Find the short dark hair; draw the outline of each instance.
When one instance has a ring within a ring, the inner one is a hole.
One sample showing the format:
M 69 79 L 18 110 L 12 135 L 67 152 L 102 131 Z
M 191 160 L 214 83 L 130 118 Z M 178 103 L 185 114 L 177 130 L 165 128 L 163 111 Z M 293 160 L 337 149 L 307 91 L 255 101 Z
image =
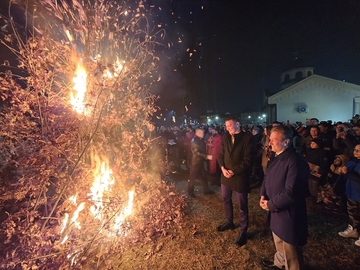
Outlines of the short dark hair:
M 238 117 L 234 115 L 230 116 L 225 120 L 228 121 L 240 122 Z
M 289 139 L 291 142 L 293 138 L 293 131 L 290 127 L 283 125 L 279 125 L 281 126 L 276 126 L 271 129 L 271 133 L 275 131 L 279 132 L 282 136 L 282 140 Z

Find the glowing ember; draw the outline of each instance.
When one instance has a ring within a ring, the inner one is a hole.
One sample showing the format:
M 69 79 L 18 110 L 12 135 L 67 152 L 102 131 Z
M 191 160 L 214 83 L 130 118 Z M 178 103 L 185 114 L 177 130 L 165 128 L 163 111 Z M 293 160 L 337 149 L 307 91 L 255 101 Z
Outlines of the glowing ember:
M 73 88 L 75 91 L 75 96 L 74 93 L 70 93 L 70 103 L 75 111 L 81 114 L 86 114 L 86 111 L 84 103 L 84 99 L 86 91 L 87 81 L 87 74 L 85 69 L 81 63 L 79 63 L 77 67 L 73 81 L 74 85 Z
M 66 30 L 65 32 L 70 42 L 71 41 L 72 43 L 73 39 L 73 38 L 69 30 Z

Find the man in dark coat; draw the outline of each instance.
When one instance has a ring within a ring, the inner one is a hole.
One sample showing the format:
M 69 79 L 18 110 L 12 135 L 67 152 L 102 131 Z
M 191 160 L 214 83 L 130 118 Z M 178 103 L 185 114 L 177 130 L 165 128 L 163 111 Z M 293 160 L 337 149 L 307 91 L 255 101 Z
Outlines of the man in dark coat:
M 214 193 L 208 186 L 207 179 L 206 170 L 205 172 L 204 162 L 207 160 L 211 160 L 212 156 L 206 154 L 206 145 L 204 141 L 204 131 L 198 127 L 195 132 L 195 137 L 192 139 L 190 147 L 190 154 L 189 165 L 190 171 L 188 183 L 188 195 L 193 198 L 195 197 L 194 190 L 194 186 L 196 178 L 199 178 L 202 182 L 203 188 L 203 192 L 205 195 Z
M 238 118 L 234 116 L 228 118 L 225 122 L 226 129 L 228 132 L 224 134 L 222 141 L 221 149 L 218 158 L 218 162 L 222 172 L 221 179 L 221 194 L 225 209 L 226 217 L 226 222 L 218 227 L 217 228 L 218 231 L 223 231 L 235 228 L 233 221 L 233 214 L 232 193 L 234 192 L 239 206 L 240 228 L 240 233 L 236 243 L 239 247 L 245 245 L 247 241 L 248 219 L 248 193 L 250 190 L 250 178 L 253 154 L 252 136 L 250 133 L 246 133 L 240 130 L 240 124 Z
M 269 211 L 270 230 L 272 230 L 276 251 L 273 262 L 265 260 L 263 264 L 270 269 L 283 268 L 290 270 L 298 270 L 303 268 L 303 257 L 301 247 L 306 244 L 308 235 L 307 224 L 307 214 L 305 197 L 307 193 L 307 182 L 310 175 L 309 167 L 304 158 L 299 155 L 292 146 L 292 131 L 289 127 L 283 126 L 273 127 L 270 136 L 270 145 L 275 155 L 271 158 L 260 192 L 260 206 L 265 210 Z

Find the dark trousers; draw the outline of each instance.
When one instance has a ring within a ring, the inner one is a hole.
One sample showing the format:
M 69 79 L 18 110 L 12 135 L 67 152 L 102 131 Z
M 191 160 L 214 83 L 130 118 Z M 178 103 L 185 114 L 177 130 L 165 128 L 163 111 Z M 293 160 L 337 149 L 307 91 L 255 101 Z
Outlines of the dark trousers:
M 234 192 L 236 200 L 239 206 L 240 231 L 240 232 L 245 233 L 247 233 L 248 227 L 248 193 L 240 193 L 232 190 L 226 186 L 222 184 L 221 185 L 221 194 L 225 209 L 226 217 L 227 222 L 232 223 L 233 223 L 233 212 L 232 193 Z
M 188 183 L 188 193 L 193 193 L 194 191 L 195 180 L 198 179 L 199 179 L 202 181 L 203 191 L 204 192 L 208 191 L 209 187 L 208 187 L 206 171 L 205 170 L 203 163 L 199 164 L 194 165 L 196 166 L 192 166 L 190 167 L 190 171 Z

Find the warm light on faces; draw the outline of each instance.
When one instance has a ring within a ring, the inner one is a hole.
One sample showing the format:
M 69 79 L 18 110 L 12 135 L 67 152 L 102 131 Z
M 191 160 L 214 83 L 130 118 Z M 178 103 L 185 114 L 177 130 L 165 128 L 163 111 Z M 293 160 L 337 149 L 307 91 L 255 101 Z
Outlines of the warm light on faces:
M 239 131 L 239 123 L 237 122 L 232 121 L 234 120 L 228 120 L 230 121 L 226 121 L 225 124 L 226 129 L 230 134 L 231 135 L 232 135 Z
M 196 130 L 196 136 L 200 138 L 203 138 L 204 136 L 204 131 L 200 129 Z
M 310 146 L 312 149 L 316 149 L 320 147 L 314 142 L 312 142 L 311 141 Z
M 272 151 L 276 153 L 284 151 L 288 146 L 290 141 L 289 139 L 283 139 L 283 138 L 281 133 L 277 131 L 273 131 L 270 135 L 270 140 L 269 144 L 271 147 Z
M 353 153 L 355 158 L 360 159 L 360 144 L 359 144 L 355 146 Z

